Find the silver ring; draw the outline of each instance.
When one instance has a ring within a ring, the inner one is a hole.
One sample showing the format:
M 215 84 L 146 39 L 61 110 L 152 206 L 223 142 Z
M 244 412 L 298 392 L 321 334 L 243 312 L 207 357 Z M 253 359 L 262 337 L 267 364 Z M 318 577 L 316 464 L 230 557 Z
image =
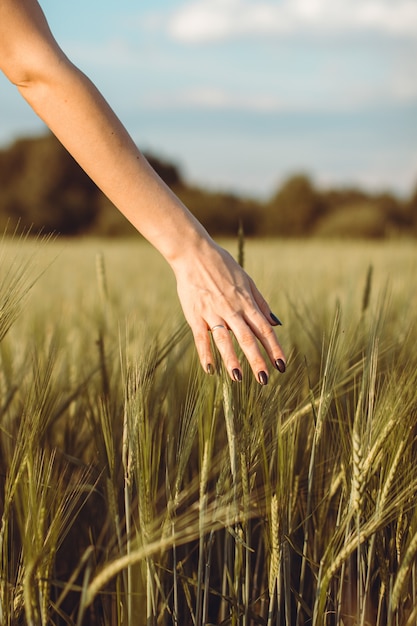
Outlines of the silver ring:
M 225 326 L 221 324 L 218 324 L 214 326 L 210 329 L 212 332 L 216 329 L 223 328 L 223 329 L 227 328 Z

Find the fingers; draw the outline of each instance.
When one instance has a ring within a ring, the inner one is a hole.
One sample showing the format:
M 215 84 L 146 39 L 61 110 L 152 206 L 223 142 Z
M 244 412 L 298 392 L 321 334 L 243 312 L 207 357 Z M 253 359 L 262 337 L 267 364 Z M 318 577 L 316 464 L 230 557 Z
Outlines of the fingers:
M 268 355 L 270 360 L 276 369 L 282 373 L 285 372 L 286 366 L 284 353 L 276 337 L 274 330 L 271 325 L 265 318 L 263 314 L 254 310 L 250 316 L 238 319 L 232 329 L 235 336 L 252 369 L 254 375 L 260 384 L 267 384 L 268 380 L 268 367 L 263 353 L 260 348 L 261 344 Z
M 211 347 L 210 338 L 207 326 L 205 323 L 197 323 L 193 324 L 189 322 L 192 330 L 194 339 L 200 362 L 205 372 L 211 375 L 215 372 L 214 360 Z
M 197 329 L 193 329 L 193 335 L 200 362 L 204 370 L 209 374 L 214 374 L 215 368 L 211 342 L 210 337 L 210 332 L 231 379 L 240 382 L 242 379 L 242 372 L 238 357 L 235 352 L 230 333 L 225 323 L 219 323 L 215 324 L 209 329 L 206 324 L 199 324 Z
M 283 374 L 286 368 L 285 356 L 270 323 L 260 311 L 255 308 L 249 317 L 234 315 L 229 324 L 222 320 L 218 320 L 208 328 L 205 324 L 199 324 L 197 330 L 193 330 L 194 338 L 202 367 L 209 374 L 214 373 L 214 362 L 210 338 L 210 333 L 231 379 L 240 382 L 243 377 L 242 369 L 233 344 L 232 335 L 234 335 L 242 350 L 248 362 L 257 381 L 262 385 L 266 385 L 269 379 L 268 366 L 260 346 L 263 346 L 275 368 Z
M 281 323 L 279 318 L 273 313 L 251 279 L 229 254 L 212 243 L 204 252 L 203 261 L 199 251 L 193 264 L 176 264 L 175 269 L 178 294 L 186 317 L 192 330 L 200 361 L 204 370 L 209 373 L 214 372 L 213 343 L 218 351 L 232 380 L 242 381 L 242 368 L 235 350 L 235 338 L 248 362 L 257 381 L 264 386 L 268 381 L 268 358 L 279 372 L 284 372 L 286 367 L 285 356 L 273 329 Z
M 254 299 L 260 310 L 263 314 L 266 319 L 272 324 L 277 326 L 281 326 L 282 324 L 281 320 L 271 311 L 268 304 L 262 295 L 257 288 L 253 280 L 249 277 L 248 277 L 251 290 Z
M 241 366 L 238 359 L 235 351 L 230 333 L 225 323 L 221 324 L 220 323 L 212 326 L 210 330 L 214 341 L 231 379 L 240 382 L 243 378 Z

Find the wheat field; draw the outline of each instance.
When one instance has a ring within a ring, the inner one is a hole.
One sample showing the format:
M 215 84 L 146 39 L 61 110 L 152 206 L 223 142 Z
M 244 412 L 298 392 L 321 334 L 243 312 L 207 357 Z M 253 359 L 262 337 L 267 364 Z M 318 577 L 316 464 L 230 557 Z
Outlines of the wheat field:
M 244 264 L 284 324 L 278 332 L 289 361 L 284 376 L 272 371 L 269 384 L 261 388 L 245 366 L 243 383 L 230 383 L 219 362 L 214 377 L 201 371 L 176 298 L 173 275 L 158 254 L 142 241 L 3 239 L 0 249 L 0 625 L 199 626 L 213 624 L 241 626 L 413 626 L 417 625 L 417 468 L 416 459 L 417 409 L 417 251 L 414 241 L 361 242 L 337 241 L 245 241 Z M 238 242 L 226 240 L 225 244 L 236 257 Z

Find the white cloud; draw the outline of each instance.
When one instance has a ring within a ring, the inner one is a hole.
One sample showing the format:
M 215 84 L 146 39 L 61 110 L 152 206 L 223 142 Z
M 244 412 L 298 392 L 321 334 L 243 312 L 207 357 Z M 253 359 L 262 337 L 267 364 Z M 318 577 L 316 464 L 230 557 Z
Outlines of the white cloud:
M 304 97 L 275 95 L 270 93 L 255 93 L 242 90 L 238 92 L 210 85 L 184 89 L 176 89 L 168 92 L 164 90 L 141 96 L 141 105 L 149 109 L 169 110 L 189 108 L 206 110 L 233 111 L 260 113 L 284 113 L 288 112 L 311 113 L 347 113 L 371 109 L 383 103 L 386 107 L 405 106 L 417 102 L 417 84 L 400 79 L 382 87 L 370 85 L 368 89 L 363 86 L 350 87 L 344 90 L 334 90 L 324 89 L 324 96 L 320 91 L 316 94 L 306 93 Z
M 209 41 L 249 35 L 253 36 L 304 33 L 333 34 L 337 33 L 370 31 L 384 34 L 417 37 L 417 3 L 413 0 L 283 0 L 279 2 L 247 0 L 198 0 L 187 3 L 172 13 L 168 26 L 169 33 L 175 39 L 191 43 Z
M 83 67 L 88 66 L 112 68 L 112 72 L 116 68 L 135 68 L 139 66 L 140 60 L 138 53 L 133 44 L 127 40 L 122 38 L 112 38 L 110 39 L 105 39 L 99 42 L 90 42 L 72 40 L 68 40 L 63 47 L 65 48 L 65 52 L 70 56 L 71 60 Z
M 233 110 L 242 110 L 264 112 L 286 110 L 290 108 L 289 104 L 278 98 L 268 95 L 244 93 L 236 93 L 219 88 L 209 87 L 201 87 L 188 89 L 178 93 L 176 97 L 170 99 L 171 105 L 199 107 L 210 109 Z

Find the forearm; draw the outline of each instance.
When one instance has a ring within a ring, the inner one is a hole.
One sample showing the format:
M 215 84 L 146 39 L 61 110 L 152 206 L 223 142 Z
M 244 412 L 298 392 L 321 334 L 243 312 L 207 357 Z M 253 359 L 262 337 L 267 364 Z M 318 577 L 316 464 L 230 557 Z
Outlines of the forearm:
M 17 87 L 25 99 L 89 175 L 117 207 L 152 244 L 157 248 L 170 263 L 184 250 L 183 242 L 185 237 L 190 247 L 199 246 L 202 240 L 209 240 L 207 233 L 151 168 L 103 97 L 87 77 L 72 64 L 59 47 L 50 31 L 44 15 L 36 0 L 0 0 L 0 68 Z
M 189 244 L 198 246 L 201 238 L 208 238 L 207 233 L 178 199 L 156 174 L 136 146 L 114 113 L 89 79 L 67 61 L 63 61 L 58 69 L 40 80 L 30 80 L 18 85 L 19 90 L 31 106 L 100 188 L 126 217 L 161 253 L 170 263 L 183 250 L 184 237 Z
M 213 356 L 208 329 L 216 329 L 215 341 L 232 380 L 242 380 L 242 373 L 229 331 L 233 333 L 249 361 L 253 372 L 262 385 L 268 381 L 266 361 L 258 345 L 260 341 L 274 364 L 280 371 L 286 370 L 282 352 L 271 326 L 280 322 L 271 313 L 268 305 L 253 282 L 227 252 L 215 244 L 200 224 L 150 167 L 122 125 L 93 84 L 68 60 L 55 41 L 37 0 L 0 0 L 0 68 L 18 88 L 26 100 L 89 175 L 117 207 L 166 259 L 176 274 L 178 292 L 185 315 L 192 329 L 201 363 L 206 371 L 213 371 Z

